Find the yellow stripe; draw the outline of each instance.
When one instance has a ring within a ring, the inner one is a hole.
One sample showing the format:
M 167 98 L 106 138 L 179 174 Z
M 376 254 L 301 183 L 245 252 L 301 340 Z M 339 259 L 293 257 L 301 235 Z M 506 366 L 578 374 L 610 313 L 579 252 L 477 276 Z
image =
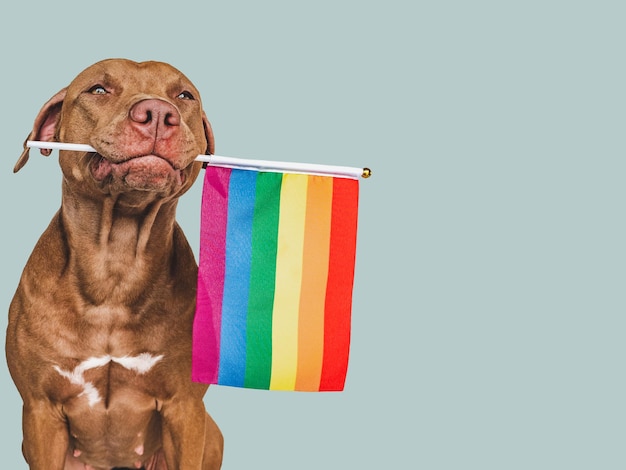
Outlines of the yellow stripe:
M 272 367 L 270 383 L 270 390 L 295 390 L 298 359 L 298 321 L 303 259 L 304 235 L 306 207 L 308 175 L 292 174 L 285 174 L 282 181 L 278 230 L 278 243 L 276 269 L 276 281 L 272 325 Z

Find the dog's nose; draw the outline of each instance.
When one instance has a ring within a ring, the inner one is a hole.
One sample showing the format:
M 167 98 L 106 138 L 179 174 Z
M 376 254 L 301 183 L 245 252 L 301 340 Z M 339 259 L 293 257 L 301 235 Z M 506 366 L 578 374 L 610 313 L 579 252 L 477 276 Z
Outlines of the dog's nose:
M 129 115 L 132 125 L 148 137 L 164 139 L 172 135 L 178 128 L 180 124 L 180 115 L 177 109 L 169 103 L 158 99 L 147 99 L 138 102 L 130 108 Z

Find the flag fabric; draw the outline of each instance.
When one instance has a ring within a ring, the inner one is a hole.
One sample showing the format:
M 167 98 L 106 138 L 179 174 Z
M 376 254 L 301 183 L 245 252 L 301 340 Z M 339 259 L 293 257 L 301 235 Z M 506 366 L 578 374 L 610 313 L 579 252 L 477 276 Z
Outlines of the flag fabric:
M 281 173 L 208 166 L 205 172 L 203 193 L 196 316 L 194 320 L 192 379 L 197 382 L 258 389 L 304 391 L 343 391 L 347 371 L 350 341 L 352 295 L 355 262 L 358 203 L 358 179 L 291 173 Z

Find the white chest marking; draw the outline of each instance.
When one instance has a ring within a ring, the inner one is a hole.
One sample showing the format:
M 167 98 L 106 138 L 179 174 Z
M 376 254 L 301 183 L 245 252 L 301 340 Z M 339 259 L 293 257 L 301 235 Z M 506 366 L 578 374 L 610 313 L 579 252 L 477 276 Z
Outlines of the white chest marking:
M 70 371 L 66 371 L 55 365 L 54 368 L 60 375 L 68 379 L 71 383 L 82 387 L 83 391 L 78 396 L 86 396 L 88 400 L 89 405 L 93 406 L 101 401 L 98 391 L 92 383 L 85 380 L 84 374 L 88 370 L 104 366 L 111 362 L 115 362 L 123 367 L 140 375 L 144 374 L 151 370 L 153 366 L 163 358 L 163 355 L 153 356 L 148 353 L 143 353 L 137 356 L 132 356 L 114 357 L 109 355 L 90 358 L 84 361 Z

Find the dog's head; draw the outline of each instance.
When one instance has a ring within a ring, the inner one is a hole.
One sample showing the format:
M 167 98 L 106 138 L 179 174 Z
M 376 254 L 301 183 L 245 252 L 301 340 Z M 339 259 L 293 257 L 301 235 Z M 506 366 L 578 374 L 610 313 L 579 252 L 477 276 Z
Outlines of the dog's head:
M 109 59 L 94 64 L 83 71 L 65 88 L 52 97 L 43 107 L 35 119 L 33 129 L 27 140 L 53 141 L 89 144 L 98 152 L 60 151 L 59 161 L 67 183 L 75 190 L 91 194 L 118 195 L 129 193 L 141 198 L 141 194 L 163 197 L 177 197 L 189 188 L 199 173 L 202 164 L 194 161 L 198 154 L 213 154 L 214 140 L 210 124 L 203 110 L 198 90 L 182 73 L 170 65 L 159 62 L 135 62 L 123 59 Z M 13 171 L 18 171 L 28 160 L 29 151 L 26 146 Z M 52 151 L 43 149 L 42 154 L 49 155 Z

